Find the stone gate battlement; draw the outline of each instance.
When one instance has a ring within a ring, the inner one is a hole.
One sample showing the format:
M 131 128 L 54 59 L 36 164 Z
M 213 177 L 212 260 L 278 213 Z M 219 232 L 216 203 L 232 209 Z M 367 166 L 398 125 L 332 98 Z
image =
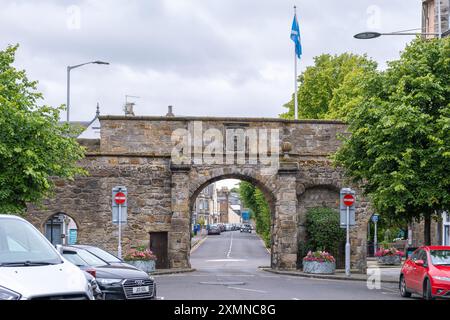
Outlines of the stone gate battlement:
M 306 211 L 310 208 L 320 206 L 339 208 L 339 188 L 346 187 L 341 170 L 332 166 L 328 157 L 336 151 L 340 144 L 339 135 L 346 134 L 346 125 L 339 121 L 313 120 L 293 120 L 257 118 L 115 116 L 100 116 L 100 139 L 79 141 L 88 148 L 86 156 L 80 163 L 90 174 L 86 177 L 79 177 L 72 181 L 56 180 L 55 196 L 45 201 L 43 207 L 30 206 L 28 219 L 43 231 L 47 219 L 59 211 L 73 218 L 79 226 L 77 242 L 98 245 L 115 253 L 117 240 L 117 227 L 111 223 L 111 188 L 117 185 L 125 185 L 128 190 L 128 222 L 123 231 L 124 246 L 131 243 L 152 244 L 152 235 L 159 239 L 166 239 L 159 262 L 166 268 L 185 268 L 190 266 L 190 228 L 192 204 L 198 194 L 206 185 L 222 179 L 233 178 L 249 181 L 262 190 L 268 202 L 272 213 L 271 232 L 271 264 L 274 269 L 295 269 L 299 259 L 298 248 L 305 240 L 306 231 L 305 227 Z M 357 226 L 351 230 L 353 268 L 365 269 L 367 222 L 369 218 L 367 203 L 358 191 L 356 209 Z M 223 151 L 224 162 L 210 162 L 204 153 L 216 139 L 216 135 L 223 136 L 223 147 L 214 150 L 214 155 Z M 192 148 L 174 148 L 187 135 L 201 134 L 200 146 L 196 135 L 192 140 Z M 267 172 L 264 153 L 278 165 Z M 174 157 L 174 149 L 183 156 L 188 156 L 187 161 L 178 164 Z M 280 154 L 267 147 L 268 143 L 279 148 Z M 243 154 L 246 161 L 240 161 L 239 154 Z M 255 136 L 258 142 L 252 145 Z M 174 132 L 181 134 L 174 138 Z M 229 131 L 238 135 L 228 135 Z M 237 155 L 227 159 L 230 154 Z M 199 159 L 198 153 L 203 153 Z

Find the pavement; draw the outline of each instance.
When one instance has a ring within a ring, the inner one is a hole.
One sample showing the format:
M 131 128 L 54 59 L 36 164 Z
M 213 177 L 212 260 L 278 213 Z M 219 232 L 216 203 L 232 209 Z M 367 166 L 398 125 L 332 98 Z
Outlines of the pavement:
M 198 235 L 193 236 L 191 239 L 191 245 L 192 251 L 195 250 L 195 249 L 202 241 L 203 240 L 207 237 L 207 231 L 206 229 L 202 229 L 201 231 L 196 234 Z
M 270 256 L 259 237 L 255 234 L 241 233 L 237 231 L 228 231 L 218 235 L 211 235 L 199 240 L 202 241 L 191 254 L 191 265 L 194 271 L 190 272 L 161 275 L 154 276 L 158 284 L 158 294 L 160 299 L 173 300 L 297 300 L 371 300 L 402 299 L 398 292 L 398 284 L 393 282 L 372 280 L 349 281 L 339 278 L 308 278 L 290 274 L 268 272 L 259 266 L 270 266 Z M 386 272 L 394 277 L 396 271 L 383 268 Z

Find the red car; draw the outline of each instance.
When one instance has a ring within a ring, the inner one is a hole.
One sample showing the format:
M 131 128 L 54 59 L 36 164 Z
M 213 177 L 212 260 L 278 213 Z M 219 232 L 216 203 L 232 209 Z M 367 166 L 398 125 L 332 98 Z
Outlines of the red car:
M 406 260 L 401 270 L 399 289 L 402 297 L 410 297 L 412 293 L 422 295 L 424 299 L 429 300 L 439 297 L 446 297 L 450 298 L 450 246 L 423 246 L 414 251 L 412 255 Z

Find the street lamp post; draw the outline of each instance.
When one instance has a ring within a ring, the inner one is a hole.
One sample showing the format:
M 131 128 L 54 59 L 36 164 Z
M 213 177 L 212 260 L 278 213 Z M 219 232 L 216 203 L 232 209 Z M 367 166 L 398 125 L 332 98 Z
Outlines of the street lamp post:
M 418 33 L 408 32 L 413 30 L 417 30 L 419 29 L 414 29 L 402 31 L 386 33 L 372 32 L 374 31 L 362 32 L 355 35 L 354 34 L 354 38 L 359 39 L 364 39 L 362 40 L 377 38 L 383 35 L 419 35 L 426 36 L 431 35 L 436 36 L 439 38 L 443 37 L 442 36 L 442 31 L 441 27 L 442 19 L 441 14 L 440 1 L 437 1 L 437 12 L 438 28 L 437 33 L 424 33 L 422 32 Z
M 70 71 L 73 69 L 89 64 L 96 64 L 109 65 L 109 63 L 108 62 L 98 61 L 90 61 L 92 62 L 88 62 L 72 66 L 67 66 L 67 105 L 66 103 L 67 111 L 67 123 L 69 122 L 70 116 Z
M 403 32 L 399 32 L 383 33 L 368 31 L 369 32 L 364 32 L 354 35 L 354 38 L 364 40 L 377 38 L 381 36 L 388 35 L 431 35 L 438 36 L 441 34 L 437 33 L 423 33 Z

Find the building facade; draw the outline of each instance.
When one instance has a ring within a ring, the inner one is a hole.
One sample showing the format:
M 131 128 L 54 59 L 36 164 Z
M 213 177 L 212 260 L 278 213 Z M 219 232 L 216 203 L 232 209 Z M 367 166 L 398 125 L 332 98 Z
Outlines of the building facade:
M 215 191 L 215 184 L 210 184 L 201 191 L 198 196 L 194 204 L 192 215 L 192 224 L 198 224 L 198 223 L 207 225 L 208 224 L 214 223 L 214 199 L 213 199 Z
M 439 0 L 422 0 L 422 33 L 439 33 L 439 23 L 438 25 L 439 18 L 439 12 L 440 10 L 441 22 L 441 33 L 443 37 L 450 35 L 449 24 L 450 4 L 450 0 L 440 0 L 440 7 L 439 9 L 438 2 Z M 425 37 L 430 38 L 435 37 L 432 35 L 431 35 Z

